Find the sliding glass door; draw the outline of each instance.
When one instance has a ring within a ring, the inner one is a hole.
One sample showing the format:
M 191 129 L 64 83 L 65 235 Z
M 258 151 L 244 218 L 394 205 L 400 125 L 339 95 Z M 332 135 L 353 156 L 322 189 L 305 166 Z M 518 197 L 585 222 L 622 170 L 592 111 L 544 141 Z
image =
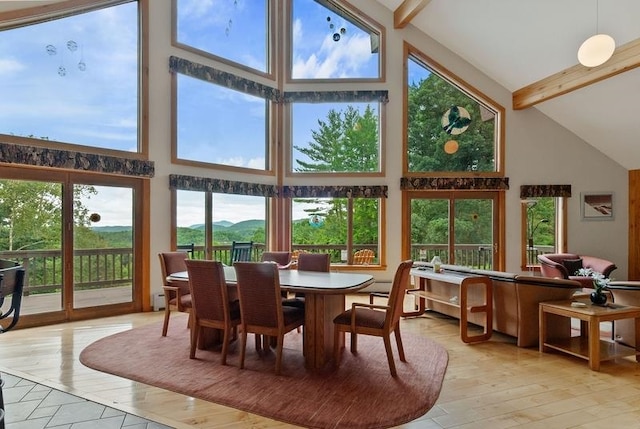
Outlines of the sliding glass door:
M 134 205 L 133 189 L 125 187 L 105 186 L 94 186 L 77 184 L 73 186 L 74 200 L 73 225 L 73 240 L 74 246 L 73 269 L 73 308 L 93 307 L 121 303 L 131 303 L 133 299 L 133 277 L 135 263 L 133 241 L 134 243 L 133 212 Z
M 16 261 L 25 266 L 26 274 L 20 325 L 26 326 L 137 311 L 142 308 L 142 284 L 139 263 L 142 253 L 136 216 L 142 204 L 142 180 L 59 172 L 7 168 L 3 168 L 0 183 L 0 258 Z
M 433 192 L 412 191 L 406 193 L 404 207 L 410 238 L 406 252 L 412 260 L 429 262 L 434 256 L 438 255 L 444 264 L 454 264 L 483 269 L 494 269 L 495 264 L 494 258 L 497 254 L 497 242 L 496 238 L 498 229 L 497 214 L 497 193 L 489 192 L 445 192 L 441 191 Z

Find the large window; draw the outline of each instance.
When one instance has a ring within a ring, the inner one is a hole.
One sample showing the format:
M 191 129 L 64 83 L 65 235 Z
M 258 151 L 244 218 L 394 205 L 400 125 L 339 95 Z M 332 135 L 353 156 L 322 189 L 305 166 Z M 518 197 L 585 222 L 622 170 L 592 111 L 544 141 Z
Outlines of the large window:
M 141 151 L 138 138 L 138 56 L 139 46 L 138 3 L 134 1 L 92 11 L 31 24 L 15 28 L 0 29 L 0 45 L 2 49 L 2 64 L 0 74 L 3 81 L 0 103 L 0 134 L 130 152 Z
M 267 201 L 266 197 L 207 192 L 176 190 L 176 242 L 178 246 L 190 244 L 195 244 L 195 254 L 197 258 L 218 260 L 226 264 L 230 264 L 230 249 L 233 241 L 250 241 L 254 243 L 252 259 L 258 261 L 266 243 L 266 223 Z
M 293 200 L 292 207 L 293 218 L 292 229 L 292 249 L 303 251 L 331 253 L 331 264 L 354 264 L 353 254 L 359 250 L 368 249 L 374 251 L 374 259 L 368 263 L 373 264 L 380 264 L 380 218 L 382 200 L 373 198 L 302 198 Z
M 500 158 L 502 128 L 501 124 L 502 108 L 449 73 L 427 57 L 407 46 L 406 51 L 407 74 L 406 79 L 406 106 L 407 124 L 405 173 L 412 174 L 450 175 L 454 173 L 460 176 L 496 173 L 501 171 Z
M 176 140 L 177 159 L 258 170 L 268 170 L 268 100 L 209 82 L 177 73 L 177 96 Z
M 380 177 L 384 175 L 384 115 L 389 93 L 384 83 L 384 31 L 380 25 L 345 2 L 330 0 L 260 0 L 254 3 L 244 0 L 222 1 L 215 4 L 185 0 L 174 0 L 174 50 L 168 66 L 174 77 L 174 137 L 172 162 L 202 166 L 214 171 L 235 172 L 248 176 L 256 176 L 255 183 L 264 184 L 265 180 L 281 192 L 288 187 L 295 187 L 313 176 Z M 273 197 L 274 201 L 269 212 L 271 229 L 262 228 L 272 234 L 272 241 L 257 237 L 254 241 L 284 250 L 332 251 L 334 263 L 352 264 L 352 254 L 362 249 L 375 251 L 373 264 L 384 264 L 380 249 L 383 233 L 383 195 L 356 197 L 352 193 L 318 191 L 320 183 L 307 182 L 317 215 L 309 217 L 301 207 L 309 204 L 298 199 L 309 195 L 284 196 L 267 192 L 262 199 Z M 205 197 L 205 212 L 196 211 L 206 224 L 197 248 L 204 256 L 215 259 L 216 247 L 228 244 L 218 240 L 225 229 L 216 224 L 215 215 L 226 205 L 232 204 L 226 197 L 215 203 L 216 195 L 212 204 Z M 194 234 L 181 219 L 190 217 L 188 211 L 181 207 L 185 198 L 179 192 L 176 202 L 177 224 L 176 245 L 188 244 L 186 237 Z M 259 195 L 240 185 L 232 192 L 240 194 Z M 200 191 L 204 188 L 180 184 L 174 188 Z M 234 217 L 248 211 L 234 206 Z M 337 89 L 336 84 L 344 84 L 347 79 L 350 86 Z
M 269 11 L 272 1 L 266 0 L 225 0 L 214 2 L 199 0 L 173 0 L 175 13 L 175 36 L 174 43 L 183 48 L 192 48 L 204 55 L 210 54 L 219 59 L 233 62 L 241 66 L 265 73 L 269 71 Z
M 290 72 L 293 79 L 378 79 L 382 76 L 380 54 L 381 32 L 378 25 L 368 20 L 361 12 L 358 17 L 332 0 L 291 0 L 292 7 L 291 26 L 290 31 L 291 35 Z
M 292 103 L 292 168 L 293 172 L 318 173 L 375 173 L 381 171 L 380 156 L 379 103 Z
M 522 270 L 536 270 L 539 266 L 538 255 L 548 253 L 561 253 L 566 252 L 566 199 L 562 197 L 537 197 L 522 200 Z
M 411 239 L 406 240 L 406 252 L 412 260 L 429 262 L 435 256 L 439 256 L 443 263 L 460 265 L 483 269 L 499 269 L 499 264 L 495 257 L 498 251 L 500 229 L 498 224 L 499 192 L 465 192 L 457 191 L 451 192 L 437 191 L 431 192 L 411 191 L 404 194 L 404 219 L 408 220 L 408 232 L 402 235 Z

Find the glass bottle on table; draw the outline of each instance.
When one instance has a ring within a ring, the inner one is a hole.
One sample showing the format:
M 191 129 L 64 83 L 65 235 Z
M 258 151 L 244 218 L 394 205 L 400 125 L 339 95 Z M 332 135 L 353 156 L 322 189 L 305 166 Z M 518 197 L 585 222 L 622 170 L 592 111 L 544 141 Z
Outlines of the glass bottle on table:
M 431 263 L 433 267 L 433 271 L 436 273 L 440 273 L 441 272 L 441 268 L 442 262 L 440 258 L 437 255 L 432 258 Z

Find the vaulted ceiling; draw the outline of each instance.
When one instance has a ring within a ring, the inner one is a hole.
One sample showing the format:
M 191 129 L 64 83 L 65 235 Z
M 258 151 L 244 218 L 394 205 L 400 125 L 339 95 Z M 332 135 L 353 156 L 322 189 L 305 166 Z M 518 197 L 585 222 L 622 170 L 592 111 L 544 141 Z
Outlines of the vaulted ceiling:
M 512 109 L 538 109 L 550 118 L 565 127 L 627 169 L 640 169 L 640 67 L 640 0 L 474 0 L 376 0 L 393 12 L 396 29 L 411 24 L 464 59 L 511 92 L 513 97 Z M 586 68 L 578 63 L 576 54 L 581 43 L 597 31 L 611 35 L 616 40 L 616 50 L 609 62 L 594 68 Z

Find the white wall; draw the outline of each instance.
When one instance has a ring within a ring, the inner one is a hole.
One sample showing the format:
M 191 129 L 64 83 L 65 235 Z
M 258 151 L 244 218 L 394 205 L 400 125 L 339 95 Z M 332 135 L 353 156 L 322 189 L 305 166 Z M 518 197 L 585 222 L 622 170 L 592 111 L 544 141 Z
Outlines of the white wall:
M 350 179 L 348 184 L 364 184 L 389 185 L 389 196 L 387 203 L 387 242 L 382 245 L 386 248 L 389 269 L 385 272 L 373 272 L 378 280 L 390 280 L 401 257 L 401 204 L 400 181 L 402 174 L 402 118 L 403 40 L 422 50 L 426 54 L 477 89 L 506 108 L 506 175 L 509 179 L 510 188 L 506 193 L 506 270 L 513 272 L 520 272 L 520 238 L 521 234 L 519 189 L 521 185 L 560 184 L 572 184 L 572 196 L 569 200 L 568 233 L 569 250 L 576 253 L 598 256 L 614 261 L 618 267 L 612 276 L 616 279 L 626 279 L 627 271 L 628 192 L 627 171 L 564 128 L 549 119 L 535 108 L 515 112 L 511 108 L 511 94 L 472 66 L 412 26 L 394 31 L 392 13 L 378 3 L 367 0 L 352 0 L 352 4 L 386 27 L 386 60 L 389 100 L 387 107 L 386 148 L 386 178 Z M 170 1 L 150 1 L 151 12 L 149 77 L 150 85 L 150 159 L 155 162 L 156 174 L 151 183 L 151 245 L 152 293 L 159 291 L 162 283 L 159 265 L 156 254 L 170 247 L 170 209 L 168 175 L 174 173 L 257 182 L 257 178 L 225 173 L 216 173 L 211 170 L 170 165 L 170 75 L 168 71 L 168 57 L 173 54 L 188 58 L 188 54 L 171 47 Z M 588 222 L 580 220 L 580 192 L 615 191 L 615 219 L 611 221 Z M 273 183 L 273 178 L 264 177 L 262 183 Z M 329 183 L 337 182 L 328 178 Z

